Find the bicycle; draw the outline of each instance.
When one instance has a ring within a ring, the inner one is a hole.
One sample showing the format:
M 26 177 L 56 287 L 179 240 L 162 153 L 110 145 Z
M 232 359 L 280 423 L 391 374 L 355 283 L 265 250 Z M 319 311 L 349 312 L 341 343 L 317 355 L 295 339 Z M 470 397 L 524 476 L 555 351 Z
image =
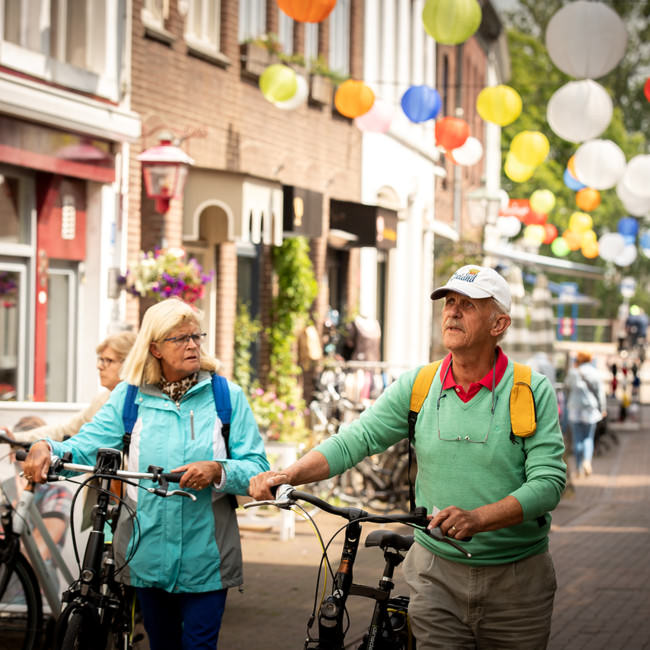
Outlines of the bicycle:
M 88 473 L 93 475 L 81 483 L 80 489 L 95 478 L 99 480 L 97 503 L 93 509 L 92 526 L 80 567 L 79 578 L 71 583 L 62 596 L 62 600 L 66 605 L 56 623 L 54 643 L 55 650 L 94 650 L 106 648 L 129 650 L 133 647 L 132 640 L 135 596 L 130 588 L 118 582 L 117 576 L 137 550 L 137 541 L 122 567 L 117 567 L 112 551 L 112 545 L 105 542 L 105 525 L 114 517 L 119 506 L 110 502 L 112 496 L 127 507 L 120 497 L 111 491 L 111 481 L 116 480 L 130 484 L 162 497 L 177 495 L 196 500 L 195 496 L 183 490 L 168 490 L 169 483 L 177 483 L 185 472 L 165 473 L 161 467 L 149 466 L 148 472 L 134 472 L 120 469 L 122 455 L 118 450 L 98 449 L 95 467 L 71 463 L 68 454 L 61 459 L 53 456 L 47 480 L 68 480 L 61 472 Z M 145 487 L 128 479 L 139 480 L 148 480 L 159 486 Z M 73 542 L 76 549 L 73 529 Z
M 40 647 L 44 625 L 43 605 L 41 588 L 53 618 L 57 618 L 61 610 L 60 588 L 56 576 L 50 573 L 39 551 L 32 533 L 34 528 L 39 531 L 49 551 L 54 565 L 62 573 L 67 585 L 73 581 L 73 576 L 59 549 L 50 535 L 34 502 L 36 485 L 28 482 L 15 506 L 4 487 L 0 483 L 0 521 L 2 533 L 0 540 L 0 650 L 19 648 L 30 650 Z M 15 449 L 25 451 L 30 443 L 20 443 L 0 432 L 0 441 Z M 0 458 L 4 460 L 12 451 Z M 21 552 L 21 542 L 25 553 Z
M 346 611 L 347 596 L 359 596 L 375 600 L 372 618 L 357 650 L 415 650 L 416 643 L 411 631 L 408 616 L 409 597 L 405 596 L 391 596 L 394 586 L 393 577 L 395 568 L 404 560 L 404 554 L 414 542 L 413 535 L 401 535 L 386 529 L 375 530 L 366 537 L 365 544 L 367 548 L 380 548 L 384 553 L 385 566 L 377 587 L 353 583 L 353 569 L 361 536 L 361 522 L 388 523 L 402 523 L 425 532 L 437 540 L 449 544 L 467 557 L 472 557 L 470 553 L 452 539 L 445 537 L 438 528 L 432 530 L 426 529 L 429 522 L 425 508 L 417 508 L 413 513 L 385 515 L 370 513 L 358 508 L 334 506 L 311 494 L 300 491 L 288 485 L 278 487 L 275 500 L 255 501 L 244 504 L 245 508 L 269 505 L 287 509 L 297 506 L 302 509 L 301 501 L 311 504 L 326 512 L 346 519 L 349 523 L 339 530 L 324 547 L 315 592 L 319 591 L 321 570 L 324 562 L 333 579 L 331 594 L 323 599 L 318 607 L 317 596 L 308 622 L 304 650 L 343 650 L 351 645 L 346 645 L 345 638 L 349 628 L 349 618 Z M 327 549 L 334 538 L 344 528 L 346 532 L 339 566 L 335 574 L 327 557 Z M 318 619 L 318 637 L 311 637 L 311 628 Z M 317 527 L 313 521 L 319 539 L 323 542 Z M 471 541 L 470 537 L 460 541 Z

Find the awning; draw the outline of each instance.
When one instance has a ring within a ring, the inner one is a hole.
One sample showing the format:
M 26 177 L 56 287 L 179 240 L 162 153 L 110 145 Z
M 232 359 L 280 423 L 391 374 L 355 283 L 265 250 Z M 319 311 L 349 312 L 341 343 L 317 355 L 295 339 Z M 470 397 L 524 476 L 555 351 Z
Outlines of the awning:
M 322 193 L 298 187 L 283 184 L 283 226 L 284 234 L 288 236 L 302 235 L 308 237 L 321 237 L 323 233 L 323 197 Z
M 201 238 L 201 215 L 210 208 L 219 208 L 227 217 L 227 240 L 240 243 L 263 243 L 271 245 L 282 245 L 283 197 L 281 184 L 245 175 L 212 170 L 190 168 L 184 192 L 183 234 L 184 240 L 195 241 Z M 213 218 L 214 210 L 211 210 L 206 218 Z
M 330 230 L 347 232 L 357 238 L 349 242 L 348 247 L 372 247 L 384 250 L 395 248 L 397 237 L 397 211 L 386 208 L 347 201 L 343 201 L 335 199 L 330 199 Z

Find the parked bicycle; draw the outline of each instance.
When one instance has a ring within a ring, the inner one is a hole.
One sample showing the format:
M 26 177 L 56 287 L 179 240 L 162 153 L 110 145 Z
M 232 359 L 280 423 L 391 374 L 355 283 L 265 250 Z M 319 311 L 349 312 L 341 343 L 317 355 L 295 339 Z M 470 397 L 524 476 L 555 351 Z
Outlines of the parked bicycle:
M 49 571 L 33 536 L 34 528 L 39 532 L 48 549 L 53 566 L 61 572 L 67 585 L 73 581 L 73 576 L 58 547 L 52 538 L 35 504 L 35 493 L 37 486 L 29 482 L 15 504 L 1 483 L 0 486 L 0 650 L 21 648 L 27 650 L 41 647 L 43 632 L 45 628 L 41 590 L 45 596 L 53 620 L 61 612 L 61 597 L 57 576 Z M 29 447 L 29 443 L 20 443 L 0 432 L 0 442 L 9 445 L 10 449 L 0 460 L 4 460 L 12 453 L 11 449 L 23 451 Z
M 327 549 L 333 537 L 324 548 L 316 586 L 316 595 L 319 591 L 321 570 L 324 562 L 333 578 L 332 592 L 319 603 L 316 596 L 307 627 L 307 635 L 304 646 L 305 650 L 342 650 L 348 646 L 345 639 L 349 626 L 346 604 L 348 596 L 360 596 L 376 601 L 371 620 L 358 650 L 415 650 L 415 640 L 411 632 L 408 617 L 409 598 L 405 596 L 392 596 L 394 570 L 404 559 L 403 553 L 409 549 L 414 540 L 413 535 L 401 535 L 385 529 L 372 531 L 365 539 L 366 548 L 380 548 L 384 553 L 385 566 L 377 587 L 353 583 L 353 569 L 361 536 L 362 522 L 389 523 L 401 523 L 424 531 L 436 539 L 449 544 L 467 557 L 471 557 L 470 553 L 454 540 L 444 536 L 439 529 L 427 530 L 429 521 L 425 508 L 417 508 L 413 513 L 384 515 L 370 513 L 358 508 L 334 506 L 315 496 L 295 489 L 288 485 L 278 487 L 275 500 L 251 502 L 245 504 L 245 508 L 267 505 L 288 509 L 297 506 L 301 508 L 300 502 L 309 503 L 329 513 L 346 519 L 349 523 L 345 526 L 345 538 L 339 566 L 334 574 L 327 558 Z M 312 636 L 311 629 L 316 619 L 318 623 L 317 637 Z

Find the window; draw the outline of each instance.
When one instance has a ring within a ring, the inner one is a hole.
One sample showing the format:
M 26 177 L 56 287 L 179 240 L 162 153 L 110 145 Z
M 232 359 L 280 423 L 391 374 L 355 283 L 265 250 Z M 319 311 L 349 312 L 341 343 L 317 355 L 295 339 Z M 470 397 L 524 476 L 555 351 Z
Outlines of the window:
M 329 18 L 329 67 L 334 71 L 344 75 L 349 75 L 350 71 L 350 0 L 338 0 L 336 5 Z
M 25 390 L 26 382 L 25 371 L 27 367 L 26 352 L 27 312 L 27 264 L 11 262 L 0 256 L 0 400 L 24 400 L 26 394 Z
M 0 243 L 11 244 L 24 244 L 29 243 L 29 220 L 23 208 L 22 184 L 18 177 L 0 174 Z
M 165 23 L 169 16 L 169 0 L 145 0 L 143 11 L 143 22 L 153 27 L 164 29 Z
M 317 59 L 319 53 L 318 48 L 318 23 L 304 23 L 304 42 L 305 52 L 304 50 L 305 59 L 308 64 L 313 60 Z
M 188 14 L 186 20 L 186 39 L 189 44 L 216 53 L 220 51 L 220 0 L 190 0 Z
M 266 27 L 266 0 L 239 0 L 238 39 L 241 42 L 258 37 L 265 33 Z
M 286 14 L 282 10 L 278 10 L 278 39 L 284 53 L 289 54 L 293 54 L 294 50 L 293 40 L 294 30 L 294 21 Z

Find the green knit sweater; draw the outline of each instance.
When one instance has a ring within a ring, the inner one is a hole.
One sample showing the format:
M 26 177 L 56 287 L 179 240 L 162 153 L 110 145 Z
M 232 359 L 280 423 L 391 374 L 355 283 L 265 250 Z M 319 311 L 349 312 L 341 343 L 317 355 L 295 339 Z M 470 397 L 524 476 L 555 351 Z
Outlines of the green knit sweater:
M 448 545 L 434 540 L 416 530 L 416 541 L 443 558 L 476 566 L 510 563 L 547 550 L 551 517 L 549 513 L 559 502 L 566 481 L 566 466 L 562 459 L 564 447 L 554 390 L 547 378 L 536 372 L 532 373 L 531 385 L 535 397 L 537 416 L 537 431 L 531 438 L 510 438 L 509 396 L 513 383 L 513 362 L 509 361 L 505 374 L 495 389 L 496 408 L 491 420 L 492 392 L 484 387 L 467 403 L 462 402 L 453 389 L 443 390 L 439 412 L 435 406 L 441 390 L 440 370 L 436 376 L 417 420 L 415 440 L 418 468 L 416 483 L 416 503 L 431 512 L 434 506 L 441 509 L 451 505 L 467 510 L 498 501 L 511 494 L 522 505 L 524 521 L 514 526 L 477 534 L 466 546 L 473 556 L 469 560 Z M 412 385 L 418 368 L 401 375 L 359 419 L 341 428 L 340 432 L 315 448 L 327 458 L 331 476 L 341 473 L 367 456 L 381 452 L 408 435 L 407 419 Z M 464 441 L 465 435 L 478 442 L 488 438 L 483 445 Z M 461 435 L 461 440 L 447 440 Z

